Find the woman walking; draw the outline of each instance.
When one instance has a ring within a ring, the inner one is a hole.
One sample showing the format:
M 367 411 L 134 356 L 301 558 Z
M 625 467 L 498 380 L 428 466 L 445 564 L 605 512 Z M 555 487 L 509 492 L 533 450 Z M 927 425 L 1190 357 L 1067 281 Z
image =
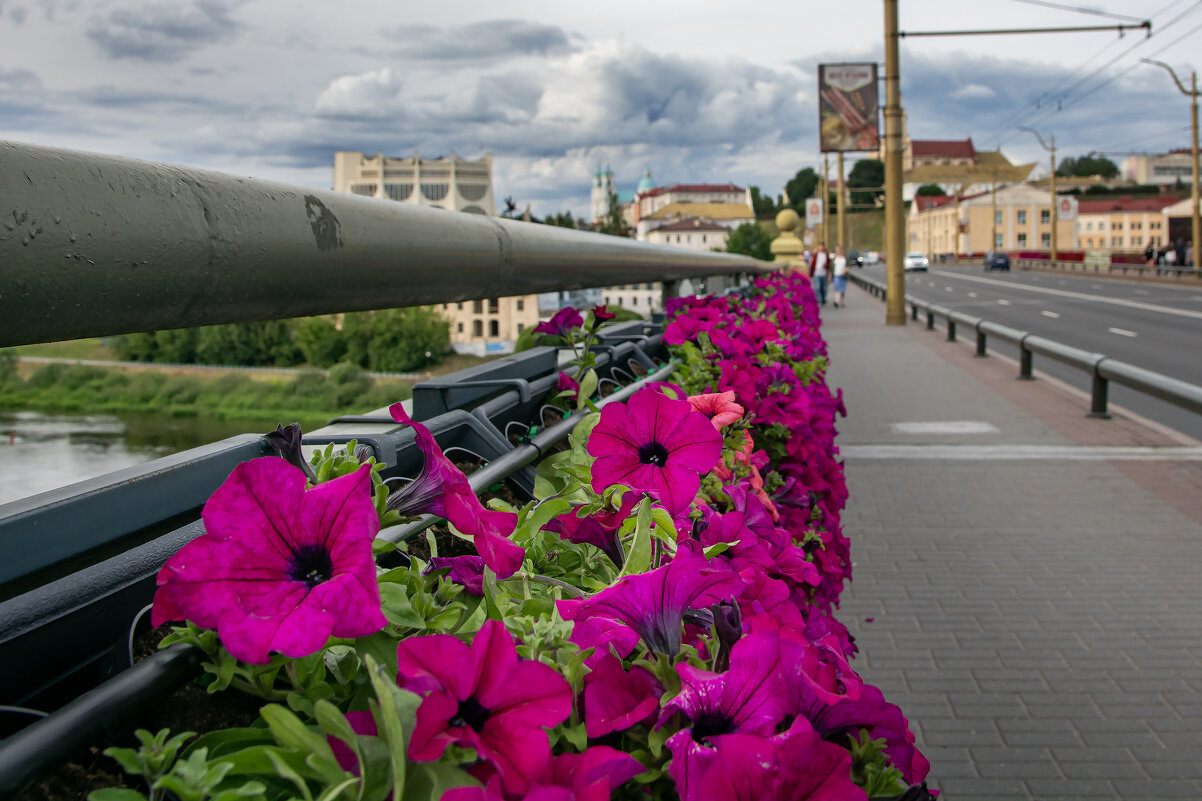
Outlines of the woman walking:
M 848 264 L 842 246 L 836 246 L 835 255 L 833 259 L 833 304 L 836 309 L 845 306 L 845 296 L 848 280 L 847 276 Z

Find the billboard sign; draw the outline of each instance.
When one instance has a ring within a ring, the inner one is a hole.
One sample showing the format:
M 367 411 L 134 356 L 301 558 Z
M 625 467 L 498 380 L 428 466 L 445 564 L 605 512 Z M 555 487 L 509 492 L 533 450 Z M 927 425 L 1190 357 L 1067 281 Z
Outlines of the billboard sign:
M 1059 196 L 1057 200 L 1058 204 L 1057 209 L 1057 215 L 1059 220 L 1074 220 L 1077 216 L 1078 203 L 1076 198 L 1067 196 Z
M 822 198 L 812 198 L 805 201 L 805 226 L 808 228 L 815 228 L 823 223 L 824 204 Z
M 829 64 L 819 65 L 820 150 L 824 152 L 848 152 L 877 150 L 879 143 L 877 65 L 873 63 L 861 64 Z

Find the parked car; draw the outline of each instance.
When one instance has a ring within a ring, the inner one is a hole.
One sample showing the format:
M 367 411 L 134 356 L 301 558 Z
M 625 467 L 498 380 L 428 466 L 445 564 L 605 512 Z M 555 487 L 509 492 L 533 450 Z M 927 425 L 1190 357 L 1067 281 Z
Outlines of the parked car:
M 929 267 L 929 260 L 925 254 L 920 252 L 910 252 L 905 255 L 904 260 L 904 271 L 926 271 Z
M 983 262 L 987 271 L 999 270 L 1010 271 L 1010 258 L 1008 254 L 1004 252 L 996 251 L 987 253 Z
M 879 264 L 881 260 L 878 252 L 872 251 L 866 251 L 861 258 L 861 266 L 870 266 Z

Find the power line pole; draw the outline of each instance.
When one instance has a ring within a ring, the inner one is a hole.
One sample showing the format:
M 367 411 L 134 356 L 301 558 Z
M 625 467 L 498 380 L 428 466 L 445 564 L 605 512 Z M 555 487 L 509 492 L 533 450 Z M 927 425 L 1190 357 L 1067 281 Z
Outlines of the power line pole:
M 829 244 L 830 240 L 829 231 L 830 212 L 829 203 L 830 198 L 829 185 L 829 156 L 824 154 L 822 192 L 821 196 L 823 201 L 823 213 L 822 244 L 829 249 Z
M 1024 126 L 1018 127 L 1035 135 L 1041 145 L 1050 152 L 1050 164 L 1051 170 L 1049 178 L 1049 184 L 1051 196 L 1051 212 L 1050 259 L 1054 262 L 1057 258 L 1057 252 L 1058 238 L 1057 234 L 1058 222 L 1058 206 L 1056 194 L 1056 168 L 1054 135 L 1050 135 L 1050 143 L 1046 142 L 1038 132 L 1031 128 Z
M 1171 66 L 1163 62 L 1143 58 L 1142 61 L 1164 68 L 1169 72 L 1181 92 L 1191 97 L 1191 122 L 1192 140 L 1191 157 L 1193 186 L 1191 203 L 1192 209 L 1192 246 L 1194 267 L 1199 264 L 1200 231 L 1201 226 L 1199 200 L 1199 133 L 1197 71 L 1192 71 L 1191 89 L 1187 90 Z
M 837 233 L 838 239 L 837 244 L 846 250 L 847 246 L 846 239 L 846 223 L 844 213 L 845 200 L 844 167 L 844 155 L 842 151 L 837 152 L 837 170 L 838 174 L 837 181 Z
M 904 326 L 906 322 L 905 305 L 905 278 L 903 262 L 905 245 L 905 227 L 902 194 L 902 114 L 899 79 L 898 0 L 884 0 L 885 68 L 885 87 L 886 103 L 883 111 L 885 130 L 885 230 L 887 309 L 886 324 Z

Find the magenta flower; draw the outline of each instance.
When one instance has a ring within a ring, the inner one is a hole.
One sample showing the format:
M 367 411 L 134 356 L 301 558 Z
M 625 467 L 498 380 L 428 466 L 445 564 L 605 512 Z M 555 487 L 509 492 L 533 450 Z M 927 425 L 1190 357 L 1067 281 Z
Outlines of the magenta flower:
M 703 414 L 694 411 L 687 401 L 670 399 L 652 389 L 642 389 L 634 394 L 626 405 L 610 404 L 603 407 L 599 421 L 591 433 L 587 447 L 590 454 L 596 457 L 592 474 L 592 488 L 599 493 L 611 485 L 620 484 L 639 492 L 646 492 L 660 501 L 673 516 L 685 512 L 700 489 L 700 474 L 708 472 L 721 458 L 722 438 Z
M 304 472 L 273 456 L 240 463 L 206 503 L 202 515 L 206 532 L 168 559 L 158 575 L 152 618 L 154 627 L 171 620 L 187 619 L 201 627 L 216 629 L 224 647 L 236 658 L 254 664 L 269 663 L 271 650 L 298 659 L 321 650 L 331 636 L 354 638 L 370 635 L 385 626 L 371 547 L 380 524 L 371 496 L 369 466 L 306 491 Z
M 728 570 L 712 565 L 703 558 L 682 549 L 669 564 L 646 573 L 627 576 L 591 598 L 570 604 L 561 601 L 559 608 L 565 619 L 583 621 L 595 616 L 619 620 L 635 630 L 648 648 L 657 653 L 674 656 L 680 649 L 684 613 L 689 608 L 701 609 L 735 596 L 743 585 L 742 579 Z
M 487 620 L 469 646 L 450 634 L 409 638 L 398 644 L 398 686 L 424 696 L 410 741 L 409 757 L 416 761 L 437 760 L 449 744 L 472 748 L 496 769 L 507 792 L 522 794 L 547 767 L 551 756 L 549 739 L 543 728 L 556 726 L 571 713 L 572 693 L 569 683 L 553 668 L 536 661 L 519 661 L 511 635 L 499 621 Z
M 708 801 L 713 798 L 728 801 L 867 801 L 867 794 L 853 782 L 851 758 L 848 752 L 820 739 L 800 718 L 789 730 L 769 738 L 740 734 L 722 735 L 714 739 L 721 741 L 721 749 L 697 759 L 690 774 L 677 778 L 675 757 L 668 771 L 675 778 L 680 801 Z
M 536 333 L 556 335 L 567 338 L 572 330 L 583 327 L 584 320 L 577 310 L 571 307 L 566 307 L 557 312 L 550 320 L 537 324 L 534 329 Z
M 646 719 L 659 708 L 659 700 L 664 690 L 653 674 L 640 667 L 634 667 L 627 671 L 618 657 L 607 654 L 593 665 L 592 670 L 584 679 L 585 715 L 586 734 L 593 738 L 601 737 L 612 732 L 626 729 Z
M 744 407 L 736 402 L 734 390 L 718 393 L 713 393 L 691 396 L 687 399 L 693 409 L 705 415 L 716 429 L 735 422 L 741 419 L 745 411 Z
M 592 309 L 594 320 L 599 322 L 613 319 L 616 317 L 616 313 L 608 311 L 608 310 L 606 305 L 598 305 Z
M 509 539 L 516 525 L 516 514 L 491 510 L 484 507 L 473 491 L 465 475 L 446 457 L 426 426 L 411 419 L 399 402 L 388 408 L 394 420 L 413 427 L 417 443 L 425 458 L 422 472 L 416 479 L 390 495 L 387 506 L 405 516 L 429 513 L 445 518 L 459 531 L 472 537 L 478 553 L 500 579 L 514 574 L 521 566 L 526 551 Z
M 569 397 L 574 403 L 577 399 L 580 387 L 579 383 L 565 372 L 560 371 L 558 375 L 557 384 L 557 391 L 570 393 Z
M 614 791 L 627 781 L 645 770 L 634 757 L 607 746 L 593 746 L 581 754 L 565 753 L 553 758 L 548 767 L 528 793 L 523 796 L 523 801 L 608 801 Z M 440 801 L 506 801 L 499 779 L 495 774 L 489 778 L 486 787 L 458 788 L 447 791 Z
M 624 565 L 625 553 L 618 532 L 623 522 L 628 518 L 640 499 L 635 493 L 625 493 L 621 508 L 615 511 L 599 511 L 581 518 L 576 509 L 561 514 L 543 526 L 544 530 L 561 535 L 561 539 L 576 543 L 593 545 L 602 551 L 619 569 Z

